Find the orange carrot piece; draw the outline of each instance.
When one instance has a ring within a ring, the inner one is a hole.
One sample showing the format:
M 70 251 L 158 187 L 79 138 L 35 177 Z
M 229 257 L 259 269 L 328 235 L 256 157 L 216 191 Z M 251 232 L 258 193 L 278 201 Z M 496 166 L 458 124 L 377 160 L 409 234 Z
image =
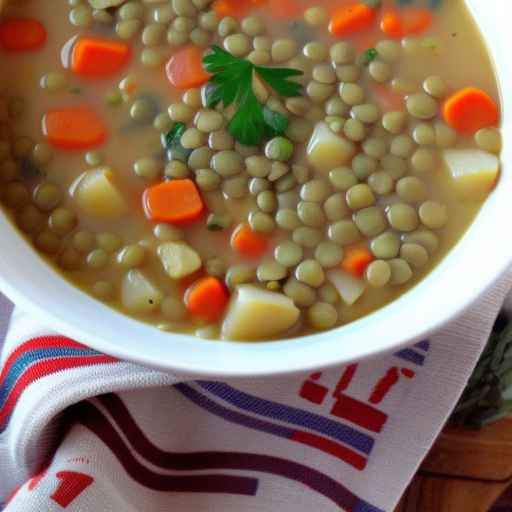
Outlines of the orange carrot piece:
M 428 29 L 432 23 L 433 19 L 433 15 L 429 9 L 414 7 L 407 7 L 399 10 L 394 8 L 386 9 L 383 13 L 380 26 L 382 31 L 389 37 L 396 39 L 410 35 L 416 35 L 421 33 Z
M 128 64 L 131 54 L 130 47 L 124 43 L 98 38 L 81 38 L 76 43 L 73 48 L 71 59 L 71 68 L 74 73 L 81 76 L 89 78 L 108 78 L 117 73 Z
M 59 148 L 69 150 L 81 150 L 96 147 L 104 143 L 107 136 L 107 132 L 106 127 L 95 111 L 88 107 L 84 106 L 48 110 L 43 119 L 43 130 L 50 144 Z
M 362 277 L 368 266 L 374 259 L 373 255 L 371 253 L 366 247 L 360 246 L 352 246 L 345 249 L 344 257 L 341 263 L 341 268 L 345 271 L 357 277 Z
M 182 293 L 186 291 L 190 286 L 200 279 L 206 276 L 206 272 L 202 266 L 201 268 L 194 272 L 178 280 L 177 284 L 178 288 Z
M 403 35 L 403 28 L 401 19 L 397 9 L 390 8 L 392 9 L 386 9 L 383 13 L 380 26 L 382 31 L 389 37 L 395 39 L 400 39 Z
M 222 316 L 225 310 L 229 300 L 229 295 L 223 283 L 219 279 L 209 276 L 200 279 L 190 286 L 185 295 L 185 304 L 189 312 L 194 316 L 208 322 L 214 322 L 219 320 Z
M 252 10 L 260 7 L 265 4 L 267 0 L 215 0 L 212 7 L 219 19 L 229 16 L 238 19 L 242 18 L 249 14 Z
M 331 33 L 337 36 L 344 37 L 370 28 L 376 16 L 376 11 L 365 4 L 359 2 L 349 5 L 340 7 L 334 11 L 331 18 L 330 29 Z
M 184 90 L 201 86 L 209 80 L 210 76 L 203 67 L 202 60 L 202 50 L 195 46 L 188 46 L 175 53 L 168 62 L 166 66 L 166 70 L 167 78 L 173 86 L 180 90 Z
M 457 92 L 447 99 L 443 107 L 443 116 L 448 125 L 461 134 L 471 135 L 480 129 L 497 124 L 499 117 L 499 108 L 495 101 L 485 92 L 475 87 L 468 87 Z
M 269 241 L 268 237 L 260 233 L 255 232 L 246 224 L 240 224 L 232 234 L 231 241 L 232 248 L 240 254 L 247 257 L 254 258 L 258 257 L 265 253 L 269 246 Z
M 289 20 L 297 18 L 302 17 L 305 9 L 303 5 L 297 0 L 271 0 L 269 5 L 271 14 L 275 19 L 284 20 Z
M 402 10 L 401 17 L 402 17 L 403 35 L 416 35 L 421 33 L 428 29 L 432 23 L 433 17 L 431 10 L 425 8 L 415 7 L 407 7 Z
M 5 50 L 15 52 L 21 52 L 34 51 L 39 49 L 45 44 L 47 37 L 47 31 L 42 23 L 34 19 L 28 18 L 8 18 L 0 23 L 0 46 Z
M 147 217 L 154 221 L 165 222 L 177 224 L 187 223 L 198 219 L 201 215 L 204 209 L 203 201 L 195 184 L 191 179 L 178 179 L 161 183 L 147 188 L 143 195 L 143 204 Z

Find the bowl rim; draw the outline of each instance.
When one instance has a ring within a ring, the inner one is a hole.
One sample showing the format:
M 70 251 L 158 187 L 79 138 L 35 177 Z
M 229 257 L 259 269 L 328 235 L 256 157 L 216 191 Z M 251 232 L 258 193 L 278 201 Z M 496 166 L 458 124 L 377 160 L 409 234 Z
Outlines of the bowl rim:
M 512 176 L 503 173 L 503 184 L 489 197 L 464 236 L 432 272 L 417 285 L 393 302 L 361 319 L 333 330 L 298 338 L 266 342 L 246 343 L 202 340 L 189 335 L 166 333 L 124 315 L 98 302 L 70 284 L 46 263 L 15 230 L 3 212 L 0 216 L 0 232 L 5 234 L 10 250 L 0 251 L 0 289 L 14 302 L 60 333 L 113 356 L 184 376 L 199 377 L 239 378 L 281 376 L 337 366 L 392 352 L 426 338 L 460 315 L 479 297 L 494 284 L 512 263 L 512 244 L 488 231 L 477 234 L 477 230 L 496 221 L 495 213 L 512 215 L 512 202 L 508 201 L 508 191 L 512 189 Z M 496 0 L 498 16 L 486 12 L 478 0 L 467 0 L 474 18 L 479 19 L 480 28 L 488 45 L 492 37 L 498 45 L 492 57 L 501 64 L 495 71 L 501 90 L 508 90 L 512 84 L 512 63 L 506 54 L 512 37 L 507 30 L 496 30 L 495 25 L 510 17 L 500 15 L 506 10 L 512 14 L 512 4 L 504 0 Z M 477 270 L 460 268 L 459 261 L 466 251 L 478 249 L 480 243 L 492 246 L 488 264 Z M 512 134 L 512 95 L 502 96 L 503 132 Z M 512 148 L 505 144 L 502 156 L 503 168 L 512 170 Z M 38 283 L 51 283 L 49 289 Z M 468 280 L 468 270 L 474 271 Z M 439 289 L 446 282 L 448 287 Z

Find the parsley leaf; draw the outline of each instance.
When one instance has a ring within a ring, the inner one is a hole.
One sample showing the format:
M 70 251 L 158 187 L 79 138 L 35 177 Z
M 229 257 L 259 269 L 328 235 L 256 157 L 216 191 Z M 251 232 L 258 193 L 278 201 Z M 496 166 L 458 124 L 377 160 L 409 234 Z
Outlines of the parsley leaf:
M 181 138 L 187 127 L 184 123 L 178 121 L 170 131 L 162 137 L 162 143 L 167 151 L 168 159 L 171 160 L 179 160 L 186 163 L 192 151 L 183 147 L 181 143 Z
M 301 85 L 288 79 L 297 76 L 302 75 L 302 71 L 288 68 L 275 68 L 256 66 L 246 59 L 237 58 L 218 46 L 212 46 L 212 52 L 203 58 L 204 69 L 213 75 L 206 87 L 206 102 L 208 107 L 212 108 L 222 103 L 225 109 L 235 103 L 237 110 L 228 125 L 228 130 L 235 139 L 244 145 L 257 145 L 261 143 L 264 137 L 272 137 L 283 133 L 288 125 L 288 119 L 283 115 L 261 105 L 254 93 L 252 85 L 253 74 L 257 73 L 275 92 L 284 97 L 292 97 L 301 95 Z

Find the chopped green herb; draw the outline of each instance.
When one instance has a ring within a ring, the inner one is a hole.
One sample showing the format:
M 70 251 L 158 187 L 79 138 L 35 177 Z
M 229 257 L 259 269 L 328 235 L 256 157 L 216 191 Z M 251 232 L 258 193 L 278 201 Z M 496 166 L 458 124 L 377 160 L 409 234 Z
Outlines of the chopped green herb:
M 299 96 L 301 92 L 301 84 L 288 79 L 292 77 L 302 75 L 302 71 L 289 68 L 275 68 L 256 66 L 247 60 L 234 57 L 228 52 L 217 46 L 212 46 L 212 53 L 203 58 L 203 62 L 205 69 L 214 75 L 208 83 L 206 94 L 207 106 L 214 107 L 221 103 L 226 108 L 235 103 L 238 108 L 228 126 L 228 130 L 235 139 L 244 145 L 259 145 L 265 137 L 270 137 L 281 134 L 288 127 L 288 119 L 284 116 L 265 107 L 259 102 L 254 93 L 252 86 L 253 73 L 257 73 L 275 92 L 284 97 L 290 97 Z
M 69 91 L 71 94 L 78 95 L 82 93 L 82 89 L 79 87 L 75 86 L 70 88 Z
M 167 151 L 167 156 L 169 161 L 178 160 L 186 163 L 192 151 L 183 147 L 181 143 L 181 138 L 186 129 L 186 125 L 181 122 L 177 122 L 171 130 L 162 136 L 162 140 L 164 147 Z
M 374 48 L 370 48 L 366 50 L 358 57 L 358 64 L 365 66 L 367 65 L 378 57 L 378 51 Z
M 213 213 L 208 216 L 207 223 L 207 229 L 211 231 L 220 231 L 230 226 L 233 220 L 228 216 Z

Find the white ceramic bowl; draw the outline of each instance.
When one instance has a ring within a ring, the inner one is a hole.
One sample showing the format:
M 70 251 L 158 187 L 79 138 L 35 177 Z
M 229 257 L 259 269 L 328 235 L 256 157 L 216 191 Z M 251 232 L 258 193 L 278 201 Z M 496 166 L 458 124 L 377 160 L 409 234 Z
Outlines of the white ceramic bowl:
M 189 336 L 164 333 L 120 314 L 92 299 L 60 278 L 14 230 L 4 215 L 0 215 L 0 234 L 2 242 L 0 253 L 0 289 L 17 304 L 41 318 L 47 325 L 62 333 L 96 349 L 115 356 L 184 375 L 205 376 L 222 378 L 277 375 L 337 365 L 391 351 L 424 338 L 462 312 L 498 279 L 512 262 L 512 237 L 509 230 L 512 217 L 512 142 L 512 83 L 512 39 L 509 22 L 512 17 L 512 2 L 508 0 L 467 0 L 494 58 L 501 90 L 507 93 L 502 97 L 504 146 L 502 178 L 497 189 L 487 201 L 471 228 L 451 253 L 422 283 L 388 306 L 360 320 L 338 329 L 306 337 L 273 342 L 245 344 L 225 342 L 208 342 Z

